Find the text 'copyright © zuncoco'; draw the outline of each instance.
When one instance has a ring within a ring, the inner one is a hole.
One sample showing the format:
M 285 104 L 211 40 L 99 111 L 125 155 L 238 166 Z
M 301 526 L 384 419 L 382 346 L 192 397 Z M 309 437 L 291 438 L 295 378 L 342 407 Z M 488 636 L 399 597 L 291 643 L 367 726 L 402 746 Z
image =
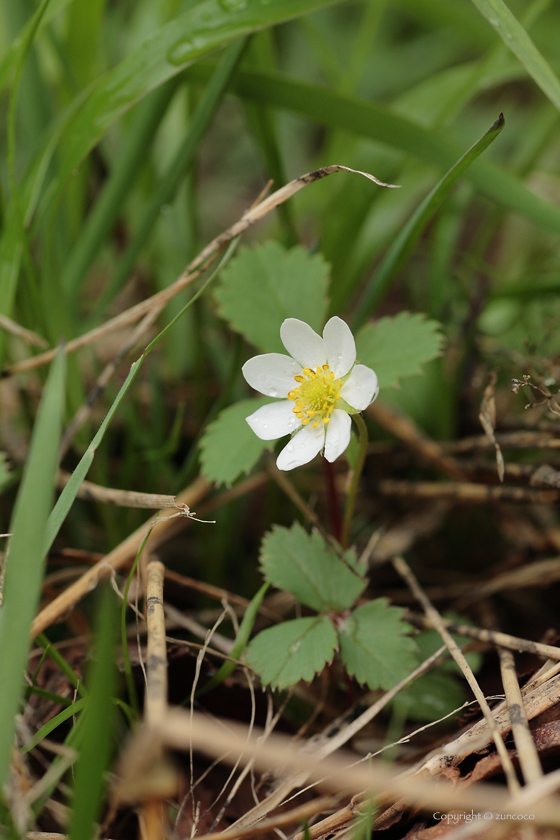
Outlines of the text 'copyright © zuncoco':
M 438 821 L 445 822 L 451 825 L 457 825 L 461 823 L 469 823 L 478 820 L 484 820 L 489 821 L 493 820 L 500 821 L 528 821 L 536 819 L 534 814 L 507 813 L 493 812 L 488 811 L 484 812 L 472 812 L 465 812 L 447 813 L 435 812 L 432 817 Z

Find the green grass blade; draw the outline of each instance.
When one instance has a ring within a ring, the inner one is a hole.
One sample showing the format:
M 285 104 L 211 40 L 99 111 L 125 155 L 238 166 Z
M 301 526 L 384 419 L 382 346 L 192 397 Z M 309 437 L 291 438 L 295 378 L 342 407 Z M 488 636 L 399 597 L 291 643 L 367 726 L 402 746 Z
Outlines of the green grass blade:
M 23 687 L 23 674 L 27 659 L 31 624 L 38 604 L 42 582 L 46 525 L 52 502 L 65 398 L 65 355 L 60 351 L 53 364 L 47 381 L 34 428 L 28 457 L 10 525 L 11 538 L 6 565 L 3 607 L 0 616 L 0 706 L 2 713 L 0 724 L 0 785 L 4 782 L 7 773 L 15 718 Z
M 69 4 L 72 0 L 51 0 L 44 14 L 39 14 L 40 10 L 31 18 L 17 37 L 12 42 L 0 60 L 0 89 L 8 84 L 16 63 L 18 55 L 24 41 L 28 38 L 31 31 L 36 29 L 37 36 L 47 24 Z M 37 25 L 36 17 L 40 18 Z
M 202 0 L 153 33 L 118 65 L 93 84 L 83 107 L 73 113 L 67 128 L 58 183 L 62 187 L 83 159 L 117 119 L 151 90 L 160 85 L 196 59 L 236 39 L 326 6 L 335 0 L 269 0 L 266 4 L 259 0 L 247 0 L 233 9 L 229 5 L 217 3 L 213 0 Z
M 18 95 L 25 63 L 42 19 L 49 4 L 49 0 L 43 0 L 21 35 L 16 41 L 17 47 L 13 54 L 11 68 L 13 75 L 8 111 L 7 130 L 7 160 L 11 197 L 11 201 L 5 212 L 6 224 L 0 244 L 0 312 L 11 317 L 18 278 L 22 258 L 26 245 L 23 219 L 25 215 L 15 173 L 16 137 L 16 122 Z M 6 347 L 5 335 L 3 330 L 0 334 L 0 368 L 2 365 Z
M 502 0 L 471 0 L 480 12 L 491 24 L 507 46 L 511 50 L 546 96 L 560 111 L 560 81 L 547 61 L 537 48 L 525 29 Z
M 120 389 L 103 422 L 74 471 L 70 479 L 63 489 L 49 517 L 45 536 L 44 553 L 48 552 L 62 525 L 76 497 L 79 488 L 86 476 L 95 456 L 95 452 L 102 440 L 109 424 L 119 405 L 139 370 L 144 357 L 140 357 L 131 367 L 129 374 Z
M 148 97 L 129 132 L 121 154 L 112 169 L 110 177 L 86 222 L 80 237 L 65 266 L 62 279 L 63 286 L 75 295 L 79 292 L 85 273 L 97 255 L 107 235 L 117 219 L 123 204 L 134 182 L 134 178 L 146 160 L 146 151 L 160 125 L 163 116 L 177 88 L 179 80 L 173 79 L 161 86 Z
M 39 729 L 28 743 L 24 745 L 21 751 L 24 755 L 38 745 L 43 739 L 47 737 L 60 725 L 85 708 L 87 701 L 84 697 L 69 705 L 48 721 Z
M 448 131 L 427 129 L 393 111 L 390 107 L 340 94 L 317 85 L 299 82 L 276 73 L 239 70 L 233 82 L 233 90 L 242 97 L 298 113 L 322 125 L 344 129 L 401 150 L 440 169 L 451 168 L 464 152 L 459 144 L 449 136 Z M 560 209 L 529 190 L 521 181 L 490 161 L 478 159 L 465 173 L 465 177 L 473 183 L 477 190 L 506 208 L 526 216 L 538 225 L 560 234 Z M 205 80 L 211 71 L 211 62 L 200 62 L 188 70 L 189 77 Z
M 154 194 L 145 209 L 134 238 L 116 267 L 114 276 L 96 308 L 96 317 L 100 318 L 106 306 L 127 279 L 150 235 L 154 229 L 162 207 L 172 201 L 183 177 L 191 167 L 202 139 L 214 115 L 222 100 L 228 85 L 237 67 L 246 45 L 247 39 L 241 39 L 228 47 L 210 79 L 208 86 L 190 122 L 188 133 L 167 170 L 160 180 Z
M 244 614 L 240 627 L 230 654 L 231 659 L 239 659 L 247 646 L 260 606 L 271 583 L 265 583 L 260 588 L 251 601 Z M 197 698 L 218 686 L 230 675 L 237 666 L 235 662 L 231 661 L 225 661 L 215 675 L 199 690 L 195 693 Z
M 105 785 L 104 775 L 110 759 L 113 741 L 114 695 L 117 684 L 115 657 L 115 646 L 118 622 L 116 597 L 109 587 L 104 586 L 97 616 L 95 654 L 88 675 L 87 685 L 89 693 L 84 713 L 83 738 L 79 757 L 75 767 L 74 795 L 69 834 L 70 840 L 91 840 L 99 814 Z
M 505 123 L 502 113 L 480 140 L 475 143 L 446 174 L 425 198 L 396 237 L 383 260 L 370 281 L 353 320 L 353 329 L 360 327 L 388 291 L 397 273 L 403 265 L 422 232 L 448 195 L 457 180 L 486 148 L 491 144 L 503 129 Z

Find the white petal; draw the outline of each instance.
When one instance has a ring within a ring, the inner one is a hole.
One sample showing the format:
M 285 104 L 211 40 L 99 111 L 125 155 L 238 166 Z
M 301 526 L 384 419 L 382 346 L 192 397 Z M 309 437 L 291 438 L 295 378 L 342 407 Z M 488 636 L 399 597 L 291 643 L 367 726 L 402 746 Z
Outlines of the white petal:
M 255 434 L 263 440 L 274 440 L 287 434 L 291 434 L 300 424 L 300 422 L 293 412 L 294 403 L 287 400 L 283 400 L 278 402 L 269 404 L 262 407 L 246 418 L 247 422 Z
M 345 411 L 335 409 L 332 414 L 326 430 L 325 455 L 326 459 L 330 462 L 335 461 L 346 449 L 350 443 L 351 433 L 351 418 Z
M 270 353 L 251 358 L 243 366 L 242 371 L 243 375 L 250 386 L 266 396 L 285 398 L 289 391 L 298 386 L 293 377 L 302 373 L 302 367 L 290 357 L 277 353 Z
M 280 330 L 280 336 L 283 344 L 292 357 L 304 367 L 315 368 L 326 363 L 326 353 L 323 339 L 306 323 L 297 319 L 289 318 L 282 323 Z
M 354 367 L 349 377 L 344 384 L 341 390 L 341 396 L 349 405 L 358 410 L 361 411 L 371 404 L 377 396 L 379 392 L 378 378 L 374 371 L 366 366 L 358 364 Z
M 338 317 L 334 315 L 327 323 L 323 331 L 323 335 L 328 363 L 336 378 L 343 376 L 349 372 L 356 359 L 356 350 L 354 338 L 350 329 L 346 323 Z
M 277 467 L 281 470 L 287 471 L 303 465 L 309 462 L 320 452 L 324 445 L 325 439 L 325 434 L 323 424 L 315 430 L 310 425 L 303 427 L 301 431 L 297 433 L 283 449 L 277 459 Z

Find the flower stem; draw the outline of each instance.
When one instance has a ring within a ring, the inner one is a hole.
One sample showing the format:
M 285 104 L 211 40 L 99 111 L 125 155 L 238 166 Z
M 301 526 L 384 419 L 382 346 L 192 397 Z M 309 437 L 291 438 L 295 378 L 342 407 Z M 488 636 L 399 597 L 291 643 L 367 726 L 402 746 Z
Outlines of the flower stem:
M 344 515 L 341 544 L 343 549 L 347 548 L 350 536 L 350 532 L 355 506 L 358 487 L 365 460 L 368 441 L 368 434 L 366 425 L 364 420 L 360 414 L 356 414 L 352 416 L 356 424 L 358 431 L 358 439 L 359 447 L 352 478 L 347 497 Z

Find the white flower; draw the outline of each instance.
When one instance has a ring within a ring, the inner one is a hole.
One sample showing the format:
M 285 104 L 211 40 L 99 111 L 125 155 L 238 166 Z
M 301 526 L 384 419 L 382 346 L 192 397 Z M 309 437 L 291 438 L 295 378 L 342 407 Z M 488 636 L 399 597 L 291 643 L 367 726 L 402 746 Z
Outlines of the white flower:
M 328 461 L 332 462 L 344 452 L 349 444 L 351 435 L 351 415 L 364 410 L 377 396 L 379 389 L 377 375 L 370 368 L 356 363 L 356 351 L 354 338 L 347 324 L 338 317 L 332 317 L 325 326 L 322 339 L 308 324 L 292 317 L 284 321 L 280 329 L 281 340 L 290 356 L 274 353 L 259 355 L 247 361 L 241 370 L 251 388 L 280 401 L 263 406 L 246 419 L 252 430 L 263 440 L 273 440 L 289 434 L 294 435 L 278 456 L 277 465 L 280 470 L 289 470 L 307 463 L 322 451 Z

